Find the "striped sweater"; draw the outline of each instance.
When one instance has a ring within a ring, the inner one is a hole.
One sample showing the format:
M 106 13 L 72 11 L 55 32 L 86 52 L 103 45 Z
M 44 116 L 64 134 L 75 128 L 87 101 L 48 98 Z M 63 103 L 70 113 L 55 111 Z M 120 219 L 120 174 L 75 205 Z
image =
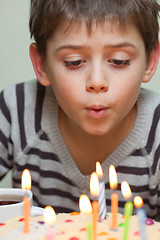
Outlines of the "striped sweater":
M 90 176 L 85 176 L 81 174 L 65 145 L 58 126 L 58 105 L 51 87 L 43 87 L 35 80 L 10 87 L 1 92 L 0 97 L 0 178 L 2 179 L 7 172 L 13 168 L 13 187 L 21 188 L 21 177 L 23 169 L 28 168 L 31 174 L 32 180 L 32 190 L 34 198 L 34 205 L 42 207 L 49 205 L 53 206 L 56 212 L 67 212 L 79 210 L 79 198 L 82 193 L 87 194 L 92 201 L 89 188 Z M 132 191 L 132 198 L 139 194 L 143 199 L 145 208 L 147 212 L 148 216 L 155 218 L 159 214 L 158 209 L 160 205 L 160 124 L 159 120 L 160 116 L 160 97 L 154 93 L 145 89 L 141 89 L 137 102 L 137 117 L 132 132 L 104 161 L 102 165 L 104 175 L 107 211 L 110 211 L 110 201 L 112 192 L 109 187 L 108 170 L 111 163 L 116 167 L 118 179 L 118 185 L 117 192 L 119 196 L 119 212 L 123 213 L 125 201 L 121 193 L 121 182 L 125 180 L 129 183 Z

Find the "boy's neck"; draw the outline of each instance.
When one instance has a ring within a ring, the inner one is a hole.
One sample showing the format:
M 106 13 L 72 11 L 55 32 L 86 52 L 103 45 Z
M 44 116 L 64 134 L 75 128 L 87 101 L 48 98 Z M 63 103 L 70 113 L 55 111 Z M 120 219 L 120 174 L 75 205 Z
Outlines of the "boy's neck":
M 71 155 L 77 166 L 82 174 L 87 175 L 95 171 L 96 162 L 98 161 L 101 163 L 106 159 L 129 134 L 133 128 L 136 117 L 136 106 L 132 112 L 132 116 L 130 119 L 126 119 L 126 121 L 111 132 L 105 135 L 96 136 L 87 134 L 87 133 L 83 131 L 79 128 L 75 127 L 75 125 L 69 124 L 64 120 L 64 116 L 60 117 L 61 114 L 59 114 L 59 126 L 61 133 L 61 134 L 68 149 Z

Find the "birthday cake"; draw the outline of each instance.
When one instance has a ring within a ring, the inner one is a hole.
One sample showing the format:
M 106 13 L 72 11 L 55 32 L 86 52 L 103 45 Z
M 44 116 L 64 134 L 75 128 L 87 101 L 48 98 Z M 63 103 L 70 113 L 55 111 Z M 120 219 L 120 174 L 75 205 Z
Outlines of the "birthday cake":
M 53 227 L 55 234 L 52 238 L 46 238 L 47 232 L 51 226 L 49 226 L 43 222 L 43 217 L 34 217 L 30 219 L 30 229 L 29 233 L 23 233 L 23 227 L 24 225 L 23 218 L 16 217 L 16 218 L 9 220 L 4 223 L 0 223 L 0 239 L 3 240 L 26 240 L 24 239 L 31 240 L 43 240 L 50 239 L 55 240 L 53 239 L 60 240 L 90 240 L 88 229 L 88 225 L 92 222 L 92 216 L 90 215 L 74 213 L 68 214 L 58 214 L 56 217 L 56 222 Z M 110 213 L 107 213 L 105 219 L 98 221 L 96 226 L 97 232 L 97 240 L 122 240 L 124 232 L 124 225 L 125 219 L 123 215 L 119 214 L 117 216 L 117 230 L 112 230 L 111 227 L 112 217 Z M 151 219 L 147 219 L 146 222 L 145 228 L 147 236 L 147 240 L 160 240 L 160 223 L 155 221 Z M 127 240 L 139 240 L 143 238 L 141 238 L 139 224 L 137 216 L 133 215 L 135 216 L 130 217 L 129 223 L 129 227 L 128 236 Z

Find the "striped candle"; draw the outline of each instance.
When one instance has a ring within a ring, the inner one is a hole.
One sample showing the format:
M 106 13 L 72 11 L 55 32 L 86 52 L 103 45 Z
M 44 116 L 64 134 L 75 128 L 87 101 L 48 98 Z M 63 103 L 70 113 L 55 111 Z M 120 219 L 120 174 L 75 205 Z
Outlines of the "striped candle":
M 99 193 L 98 197 L 99 207 L 99 217 L 102 219 L 104 219 L 106 215 L 106 205 L 105 190 L 105 183 L 103 181 L 103 173 L 101 165 L 99 162 L 96 162 L 96 172 L 98 176 L 99 180 Z

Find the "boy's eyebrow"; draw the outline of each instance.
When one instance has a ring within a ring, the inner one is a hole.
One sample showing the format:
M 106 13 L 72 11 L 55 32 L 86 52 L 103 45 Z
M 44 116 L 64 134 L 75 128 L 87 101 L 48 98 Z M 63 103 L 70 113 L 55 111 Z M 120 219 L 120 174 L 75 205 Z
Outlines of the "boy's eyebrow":
M 106 48 L 120 48 L 127 47 L 131 47 L 136 49 L 136 46 L 130 42 L 121 42 L 123 43 L 113 44 L 108 44 L 103 47 Z M 57 52 L 64 49 L 69 49 L 78 50 L 86 48 L 90 48 L 86 45 L 73 45 L 69 44 L 67 45 L 63 45 L 57 48 L 56 51 Z
M 64 49 L 71 49 L 75 50 L 85 48 L 87 47 L 83 45 L 63 45 L 59 47 L 56 49 L 56 53 L 57 52 Z
M 133 43 L 129 42 L 121 42 L 123 43 L 113 44 L 108 45 L 105 47 L 116 48 L 120 48 L 127 47 L 131 47 L 136 48 L 136 47 Z

